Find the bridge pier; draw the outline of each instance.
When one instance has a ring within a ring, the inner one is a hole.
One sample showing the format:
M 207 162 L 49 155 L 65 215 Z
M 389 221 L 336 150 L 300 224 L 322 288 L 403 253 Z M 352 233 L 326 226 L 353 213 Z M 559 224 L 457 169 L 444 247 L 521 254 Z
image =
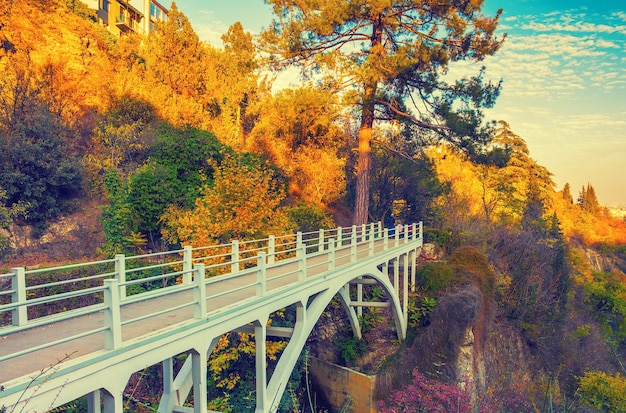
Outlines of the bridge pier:
M 92 392 L 91 392 L 87 395 L 88 411 L 90 413 L 100 413 L 101 411 L 101 398 L 100 391 L 99 389 Z
M 255 321 L 254 325 L 255 343 L 256 376 L 256 413 L 262 413 L 266 412 L 268 408 L 267 403 L 267 359 L 266 355 L 267 345 L 267 318 Z
M 207 355 L 205 351 L 198 352 L 194 351 L 191 353 L 192 369 L 193 392 L 194 402 L 194 413 L 207 413 Z

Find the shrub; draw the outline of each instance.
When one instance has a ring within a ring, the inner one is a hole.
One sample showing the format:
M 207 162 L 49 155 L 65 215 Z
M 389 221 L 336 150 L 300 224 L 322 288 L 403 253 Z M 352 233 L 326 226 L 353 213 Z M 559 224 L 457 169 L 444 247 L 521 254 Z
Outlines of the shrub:
M 289 219 L 297 226 L 299 230 L 304 232 L 315 231 L 321 228 L 328 229 L 334 228 L 335 224 L 331 216 L 320 206 L 300 201 L 290 208 L 289 208 L 288 213 Z
M 413 381 L 407 386 L 401 390 L 392 391 L 387 400 L 379 402 L 377 407 L 381 413 L 402 413 L 425 412 L 465 412 L 469 413 L 473 411 L 470 395 L 461 389 L 456 385 L 443 383 L 438 381 L 428 379 L 416 370 L 413 370 Z
M 428 293 L 437 293 L 446 290 L 455 284 L 455 275 L 452 267 L 446 263 L 440 262 L 427 262 L 417 273 L 417 278 L 422 288 Z
M 353 363 L 364 353 L 366 349 L 366 345 L 364 339 L 359 339 L 353 336 L 343 338 L 339 338 L 338 345 L 342 357 L 346 365 L 349 365 Z
M 582 377 L 578 377 L 579 385 L 579 392 L 581 396 L 581 402 L 586 405 L 603 412 L 626 412 L 626 378 L 619 374 L 611 375 L 604 372 L 588 371 Z

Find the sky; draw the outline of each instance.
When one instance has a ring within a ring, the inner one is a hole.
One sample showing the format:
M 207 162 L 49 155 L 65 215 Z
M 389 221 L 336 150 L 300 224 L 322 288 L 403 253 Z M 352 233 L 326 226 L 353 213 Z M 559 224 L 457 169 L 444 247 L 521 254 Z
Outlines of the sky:
M 503 48 L 479 64 L 486 66 L 486 77 L 494 81 L 503 80 L 502 90 L 495 107 L 485 112 L 488 120 L 505 120 L 514 132 L 526 141 L 532 158 L 552 172 L 557 191 L 567 182 L 575 199 L 582 187 L 591 183 L 602 205 L 626 207 L 626 0 L 485 0 L 483 13 L 492 17 L 500 7 L 503 11 L 497 33 L 507 35 Z M 177 0 L 176 5 L 188 18 L 201 39 L 217 46 L 223 45 L 220 38 L 234 22 L 240 21 L 246 31 L 256 34 L 272 22 L 272 9 L 261 0 Z M 465 71 L 476 72 L 480 66 L 463 65 L 452 69 L 460 74 Z

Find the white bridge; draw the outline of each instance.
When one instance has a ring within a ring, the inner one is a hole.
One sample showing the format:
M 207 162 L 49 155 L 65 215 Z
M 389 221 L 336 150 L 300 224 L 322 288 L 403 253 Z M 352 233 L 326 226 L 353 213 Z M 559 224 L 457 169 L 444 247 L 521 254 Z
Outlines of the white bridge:
M 90 412 L 123 412 L 123 391 L 131 375 L 149 366 L 162 363 L 164 381 L 158 412 L 207 412 L 207 361 L 221 336 L 233 331 L 253 332 L 256 348 L 256 412 L 275 412 L 295 364 L 316 322 L 333 297 L 338 296 L 346 311 L 354 334 L 360 338 L 359 314 L 363 307 L 391 307 L 399 340 L 406 338 L 409 287 L 414 286 L 415 265 L 423 240 L 421 223 L 386 229 L 379 223 L 247 241 L 129 257 L 118 255 L 114 259 L 42 269 L 14 268 L 11 273 L 0 275 L 0 411 L 4 405 L 8 412 L 44 412 L 86 395 Z M 271 375 L 267 371 L 266 340 L 274 335 L 289 341 Z M 297 317 L 293 329 L 268 326 L 269 315 L 294 305 Z M 386 294 L 380 302 L 364 300 L 363 289 L 364 284 L 375 284 Z M 175 372 L 173 356 L 189 354 L 182 368 Z M 193 407 L 183 405 L 193 393 Z

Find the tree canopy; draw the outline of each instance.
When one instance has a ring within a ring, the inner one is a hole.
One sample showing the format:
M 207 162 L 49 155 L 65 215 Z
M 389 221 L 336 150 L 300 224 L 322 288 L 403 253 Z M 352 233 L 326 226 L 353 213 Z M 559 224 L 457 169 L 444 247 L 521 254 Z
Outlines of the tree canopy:
M 359 113 L 357 184 L 354 223 L 367 223 L 368 217 L 372 130 L 375 120 L 400 120 L 418 127 L 420 131 L 434 132 L 436 137 L 446 139 L 471 152 L 490 135 L 483 126 L 481 108 L 494 105 L 500 85 L 482 82 L 482 70 L 475 76 L 448 83 L 443 78 L 452 62 L 464 60 L 481 61 L 484 57 L 495 53 L 503 41 L 494 36 L 500 12 L 493 19 L 480 14 L 483 1 L 451 0 L 373 0 L 321 2 L 312 0 L 269 0 L 278 19 L 262 35 L 262 46 L 276 65 L 296 64 L 301 66 L 306 74 L 323 73 L 330 87 L 343 89 Z

